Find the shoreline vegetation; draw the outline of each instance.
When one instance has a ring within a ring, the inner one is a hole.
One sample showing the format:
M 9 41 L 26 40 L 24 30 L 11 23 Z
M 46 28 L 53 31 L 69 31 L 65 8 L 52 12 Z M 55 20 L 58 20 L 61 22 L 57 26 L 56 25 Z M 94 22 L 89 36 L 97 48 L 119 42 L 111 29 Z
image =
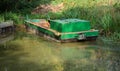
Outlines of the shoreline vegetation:
M 44 0 L 36 0 L 38 1 L 33 0 L 29 0 L 17 1 L 17 2 L 13 0 L 10 1 L 6 0 L 2 0 L 4 1 L 0 1 L 0 22 L 8 20 L 13 20 L 18 29 L 16 30 L 18 31 L 22 31 L 24 32 L 26 30 L 23 30 L 24 20 L 27 18 L 34 18 L 51 19 L 57 19 L 72 18 L 76 18 L 80 19 L 89 20 L 91 23 L 92 27 L 99 30 L 100 32 L 100 36 L 105 37 L 105 38 L 119 42 L 120 42 L 120 8 L 120 1 L 118 0 L 88 0 L 84 1 L 78 0 Z M 13 4 L 14 3 L 16 4 Z

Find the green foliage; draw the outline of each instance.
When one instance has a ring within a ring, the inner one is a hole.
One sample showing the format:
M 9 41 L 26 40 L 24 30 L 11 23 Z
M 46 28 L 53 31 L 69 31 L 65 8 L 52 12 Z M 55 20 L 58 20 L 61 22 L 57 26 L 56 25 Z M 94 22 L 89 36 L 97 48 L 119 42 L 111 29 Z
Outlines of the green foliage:
M 113 7 L 118 11 L 120 11 L 120 2 L 118 2 L 114 4 Z
M 24 11 L 29 12 L 34 8 L 40 4 L 43 4 L 48 3 L 52 0 L 0 0 L 0 12 L 8 12 L 10 11 L 19 12 L 23 11 L 26 12 Z
M 64 17 L 67 18 L 78 18 L 87 20 L 91 21 L 91 24 L 93 28 L 96 28 L 100 30 L 100 31 L 103 30 L 105 31 L 103 31 L 105 35 L 110 35 L 112 33 L 118 31 L 116 32 L 120 31 L 120 30 L 118 26 L 120 26 L 120 19 L 119 21 L 120 15 L 117 13 L 120 13 L 119 8 L 118 10 L 119 6 L 118 3 L 116 6 L 112 6 L 115 4 L 108 6 L 110 5 L 105 6 L 101 4 L 99 7 L 97 4 L 97 2 L 92 2 L 92 1 L 87 4 L 79 6 L 80 5 L 76 5 L 73 7 L 70 6 L 62 12 Z M 99 2 L 98 3 L 99 5 Z
M 117 2 L 117 0 L 112 1 L 115 3 L 111 4 L 108 4 L 110 3 L 106 0 L 103 1 L 103 0 L 72 0 L 17 0 L 19 1 L 11 0 L 1 0 L 0 3 L 0 11 L 5 13 L 0 15 L 0 21 L 8 20 L 12 20 L 17 24 L 22 24 L 26 18 L 26 15 L 28 15 L 28 17 L 32 19 L 36 18 L 40 18 L 49 19 L 47 18 L 53 19 L 57 19 L 72 18 L 76 18 L 88 20 L 91 22 L 92 28 L 98 29 L 98 30 L 102 31 L 103 34 L 101 35 L 105 35 L 108 36 L 115 32 L 119 32 L 120 30 L 119 25 L 120 27 L 120 2 Z M 32 9 L 34 8 L 40 4 L 47 4 L 50 3 L 54 5 L 62 3 L 64 4 L 64 9 L 60 12 L 55 13 L 53 12 L 49 12 L 45 14 L 30 14 Z M 20 13 L 15 13 L 18 12 Z M 9 11 L 11 12 L 8 12 Z
M 12 20 L 16 23 L 14 24 L 23 24 L 23 20 L 21 15 L 16 13 L 8 12 L 10 13 L 5 13 L 4 15 L 4 19 L 7 20 Z
M 4 16 L 2 15 L 0 15 L 0 22 L 3 22 L 4 20 Z
M 101 19 L 101 23 L 99 24 L 102 24 L 102 28 L 106 31 L 106 33 L 110 32 L 110 27 L 112 18 L 110 14 L 108 13 L 109 14 L 105 14 Z
M 120 41 L 120 33 L 116 32 L 114 33 L 106 39 L 110 40 L 119 41 Z

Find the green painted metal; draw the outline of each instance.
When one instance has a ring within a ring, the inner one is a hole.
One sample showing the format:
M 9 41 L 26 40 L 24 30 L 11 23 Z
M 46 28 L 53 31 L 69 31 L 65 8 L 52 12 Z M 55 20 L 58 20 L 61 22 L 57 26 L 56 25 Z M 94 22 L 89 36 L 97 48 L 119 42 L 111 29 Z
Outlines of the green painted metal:
M 94 36 L 92 37 L 97 36 L 99 35 L 99 32 L 97 31 L 92 31 L 90 32 L 86 32 L 84 33 L 86 37 L 91 37 Z
M 50 31 L 40 27 L 30 23 L 26 23 L 26 25 L 30 27 L 39 31 L 45 34 L 47 34 L 51 36 L 51 37 L 55 37 L 54 33 Z
M 68 34 L 64 35 L 61 35 L 60 39 L 62 40 L 69 39 L 74 39 L 78 38 L 76 37 L 80 35 L 77 34 Z
M 57 31 L 59 34 L 60 32 L 60 35 L 56 35 L 54 32 L 49 30 L 35 25 L 27 21 L 31 21 L 32 20 L 28 20 L 26 21 L 28 26 L 29 26 L 45 34 L 47 34 L 51 36 L 52 37 L 56 37 L 54 38 L 58 37 L 56 38 L 61 40 L 70 39 L 79 39 L 77 38 L 81 35 L 83 35 L 87 38 L 88 37 L 94 37 L 98 36 L 99 33 L 98 30 L 91 30 L 90 22 L 88 21 L 76 19 L 67 19 L 63 20 L 50 20 L 50 29 Z M 37 21 L 39 20 L 37 19 L 36 19 Z
M 42 20 L 38 19 L 32 19 L 31 22 L 40 22 Z
M 66 19 L 64 20 L 50 20 L 50 26 L 51 24 L 50 28 L 58 31 L 59 32 L 63 32 L 61 33 L 68 32 L 76 32 L 90 30 L 91 29 L 90 24 L 90 22 L 88 21 L 76 19 Z

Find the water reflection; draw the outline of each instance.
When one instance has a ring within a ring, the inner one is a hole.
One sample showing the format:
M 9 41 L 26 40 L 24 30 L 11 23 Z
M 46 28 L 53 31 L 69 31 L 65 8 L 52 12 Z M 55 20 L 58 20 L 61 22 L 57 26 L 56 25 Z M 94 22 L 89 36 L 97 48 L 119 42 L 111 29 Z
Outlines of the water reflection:
M 47 41 L 41 38 L 35 37 L 37 38 L 26 37 L 24 37 L 20 39 L 16 39 L 10 42 L 3 45 L 0 45 L 0 71 L 119 71 L 120 69 L 120 51 L 116 51 L 111 49 L 106 49 L 105 50 L 106 46 L 102 46 L 97 44 L 97 43 L 92 41 L 90 42 L 83 42 L 65 43 L 58 43 L 51 41 Z

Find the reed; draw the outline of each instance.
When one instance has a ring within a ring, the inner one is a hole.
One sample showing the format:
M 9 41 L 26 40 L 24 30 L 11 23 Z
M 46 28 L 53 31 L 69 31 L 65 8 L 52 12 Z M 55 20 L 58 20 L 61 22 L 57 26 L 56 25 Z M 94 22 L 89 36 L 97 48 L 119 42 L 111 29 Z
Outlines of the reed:
M 53 0 L 55 1 L 50 0 L 46 2 L 46 0 L 40 0 L 42 1 L 41 4 L 51 3 L 52 4 L 58 4 L 62 3 L 64 4 L 64 8 L 61 12 L 53 13 L 55 12 L 50 12 L 43 14 L 30 14 L 30 12 L 32 8 L 32 6 L 30 5 L 31 6 L 30 9 L 26 8 L 21 10 L 22 9 L 17 9 L 18 14 L 14 11 L 7 12 L 0 14 L 0 21 L 9 20 L 9 19 L 14 20 L 16 24 L 23 24 L 23 23 L 26 18 L 26 13 L 29 17 L 30 18 L 42 18 L 49 19 L 47 18 L 54 19 L 59 19 L 72 18 L 76 18 L 88 20 L 91 22 L 92 28 L 99 29 L 101 34 L 106 36 L 110 36 L 114 34 L 114 32 L 118 33 L 120 30 L 119 25 L 120 27 L 120 1 L 116 0 L 88 0 L 84 1 L 86 0 Z M 29 3 L 31 4 L 33 3 Z

